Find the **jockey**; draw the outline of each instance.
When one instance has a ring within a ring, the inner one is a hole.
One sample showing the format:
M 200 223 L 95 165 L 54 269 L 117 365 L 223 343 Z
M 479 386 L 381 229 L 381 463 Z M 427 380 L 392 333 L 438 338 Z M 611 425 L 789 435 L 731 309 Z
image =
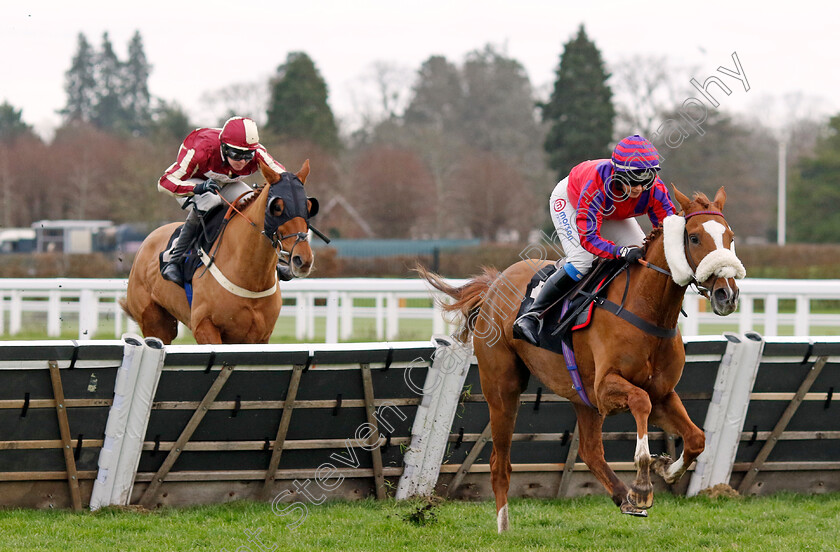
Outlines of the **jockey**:
M 565 255 L 565 263 L 550 276 L 530 308 L 514 322 L 513 336 L 537 346 L 541 320 L 538 316 L 559 299 L 590 270 L 595 257 L 623 259 L 630 263 L 638 262 L 645 254 L 640 246 L 646 236 L 635 218 L 646 213 L 655 229 L 669 215 L 675 214 L 676 210 L 662 181 L 657 174 L 660 169 L 658 152 L 648 140 L 636 134 L 621 140 L 615 148 L 611 159 L 586 161 L 574 167 L 568 177 L 558 183 L 551 194 L 549 206 L 554 224 Z
M 161 270 L 164 279 L 183 285 L 182 265 L 184 255 L 190 246 L 198 230 L 200 216 L 223 203 L 219 193 L 228 201 L 234 201 L 239 195 L 253 189 L 241 179 L 251 175 L 259 170 L 258 160 L 262 160 L 278 174 L 287 171 L 266 150 L 259 142 L 257 125 L 250 118 L 232 117 L 221 128 L 200 128 L 191 132 L 180 147 L 177 160 L 166 171 L 158 181 L 158 190 L 174 195 L 182 208 L 189 210 L 184 226 L 169 256 Z

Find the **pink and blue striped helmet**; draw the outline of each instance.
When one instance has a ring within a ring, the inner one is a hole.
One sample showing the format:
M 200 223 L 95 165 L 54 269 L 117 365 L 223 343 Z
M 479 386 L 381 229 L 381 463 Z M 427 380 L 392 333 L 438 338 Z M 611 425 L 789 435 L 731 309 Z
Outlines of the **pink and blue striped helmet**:
M 659 160 L 659 155 L 656 149 L 650 141 L 637 134 L 623 139 L 618 143 L 613 152 L 611 159 L 612 164 L 616 171 L 622 172 L 629 171 L 654 170 L 657 171 L 660 169 Z

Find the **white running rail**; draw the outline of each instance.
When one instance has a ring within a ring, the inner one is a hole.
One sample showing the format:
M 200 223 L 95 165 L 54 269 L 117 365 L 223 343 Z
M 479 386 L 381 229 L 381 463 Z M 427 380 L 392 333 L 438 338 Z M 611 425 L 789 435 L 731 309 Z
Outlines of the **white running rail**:
M 442 319 L 440 308 L 429 303 L 430 287 L 419 279 L 332 279 L 302 279 L 280 284 L 285 303 L 280 319 L 294 319 L 294 335 L 298 340 L 313 341 L 318 334 L 327 344 L 349 340 L 354 332 L 354 323 L 362 319 L 373 319 L 374 339 L 395 340 L 400 334 L 400 322 L 411 319 L 427 320 L 429 325 L 427 335 L 448 333 L 454 329 Z M 741 298 L 739 311 L 723 319 L 711 313 L 707 301 L 689 289 L 683 307 L 688 317 L 680 317 L 683 336 L 719 335 L 724 331 L 757 331 L 766 336 L 790 335 L 799 336 L 840 332 L 840 280 L 807 280 L 745 279 L 739 282 Z M 100 338 L 119 337 L 127 331 L 137 331 L 136 325 L 126 317 L 118 303 L 125 294 L 127 280 L 121 279 L 0 279 L 0 335 L 18 336 L 24 329 L 42 331 L 49 337 L 61 337 L 62 327 L 78 327 L 78 339 L 92 339 L 98 332 Z M 816 300 L 833 300 L 828 313 L 813 312 L 811 303 Z M 461 285 L 467 280 L 451 279 L 450 284 Z M 782 304 L 786 299 L 793 308 Z

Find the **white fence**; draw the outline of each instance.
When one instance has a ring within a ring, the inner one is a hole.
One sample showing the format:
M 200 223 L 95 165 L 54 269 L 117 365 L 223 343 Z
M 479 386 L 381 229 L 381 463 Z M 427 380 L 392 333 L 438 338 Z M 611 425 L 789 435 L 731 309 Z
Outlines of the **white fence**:
M 294 319 L 294 337 L 312 342 L 316 337 L 316 318 L 324 321 L 323 339 L 329 343 L 349 340 L 354 332 L 354 325 L 363 319 L 372 320 L 375 339 L 395 340 L 400 334 L 400 322 L 412 319 L 426 320 L 430 326 L 425 335 L 447 333 L 452 329 L 444 322 L 439 308 L 425 301 L 430 297 L 429 287 L 420 279 L 307 279 L 281 283 L 281 291 L 287 303 L 281 311 L 281 319 Z M 723 330 L 758 331 L 765 336 L 791 335 L 802 336 L 837 333 L 833 328 L 840 328 L 840 280 L 800 280 L 746 279 L 740 282 L 741 300 L 738 312 L 723 319 L 709 312 L 706 300 L 690 291 L 686 294 L 684 309 L 688 316 L 681 318 L 681 329 L 684 336 L 719 335 Z M 127 331 L 137 331 L 134 322 L 126 318 L 117 301 L 125 294 L 127 281 L 120 279 L 0 279 L 0 335 L 19 335 L 24 327 L 24 315 L 40 324 L 48 337 L 60 337 L 63 325 L 78 326 L 78 339 L 90 339 L 105 326 L 113 328 L 113 336 L 118 338 Z M 839 301 L 829 313 L 813 312 L 811 303 L 816 300 Z M 789 300 L 796 305 L 790 313 L 780 308 L 780 301 Z M 460 285 L 466 280 L 450 280 L 451 284 Z

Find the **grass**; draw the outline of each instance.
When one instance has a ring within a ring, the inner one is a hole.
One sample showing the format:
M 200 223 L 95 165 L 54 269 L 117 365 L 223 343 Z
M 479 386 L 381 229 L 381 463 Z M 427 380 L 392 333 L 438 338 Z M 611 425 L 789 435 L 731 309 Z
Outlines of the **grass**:
M 0 511 L 0 551 L 102 551 L 125 550 L 160 551 L 242 551 L 277 550 L 306 551 L 409 550 L 416 551 L 465 550 L 498 551 L 509 550 L 652 551 L 741 550 L 745 551 L 840 550 L 837 529 L 840 524 L 840 494 L 809 496 L 786 493 L 765 497 L 727 498 L 688 498 L 659 494 L 648 519 L 625 516 L 603 495 L 564 500 L 521 499 L 510 502 L 512 530 L 503 536 L 496 533 L 494 503 L 486 502 L 373 501 L 329 502 L 321 506 L 308 505 L 308 512 L 296 528 L 289 527 L 304 510 L 286 516 L 274 515 L 269 504 L 246 502 L 181 509 L 164 509 L 148 513 L 109 509 L 95 513 L 18 510 Z M 247 541 L 255 535 L 262 545 Z

